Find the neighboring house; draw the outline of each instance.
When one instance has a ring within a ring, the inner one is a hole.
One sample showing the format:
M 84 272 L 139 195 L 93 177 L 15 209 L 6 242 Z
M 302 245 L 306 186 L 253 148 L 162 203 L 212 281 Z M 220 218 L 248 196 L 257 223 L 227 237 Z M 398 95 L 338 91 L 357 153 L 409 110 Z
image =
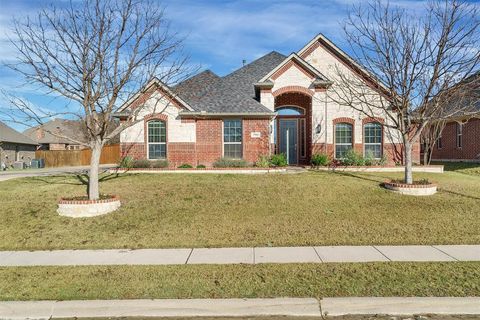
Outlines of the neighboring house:
M 80 150 L 85 148 L 85 147 L 66 138 L 57 136 L 56 134 L 63 136 L 72 138 L 81 141 L 87 141 L 84 131 L 80 122 L 78 121 L 63 119 L 55 119 L 41 125 L 27 129 L 23 133 L 39 144 L 41 150 Z
M 35 158 L 35 152 L 37 148 L 37 143 L 21 133 L 9 127 L 1 121 L 0 124 L 0 169 L 11 166 L 16 161 L 23 161 L 29 164 L 31 160 Z
M 169 87 L 154 78 L 139 92 L 122 106 L 116 116 L 124 120 L 138 105 L 145 105 L 140 114 L 143 121 L 124 130 L 120 137 L 122 155 L 148 159 L 168 159 L 172 166 L 184 163 L 210 165 L 220 158 L 241 158 L 253 163 L 261 156 L 279 152 L 286 154 L 289 164 L 309 164 L 312 153 L 325 152 L 336 158 L 342 158 L 350 148 L 362 154 L 371 154 L 378 158 L 385 156 L 390 163 L 401 162 L 401 139 L 397 131 L 388 130 L 384 125 L 388 120 L 387 114 L 379 114 L 374 118 L 369 118 L 351 108 L 338 105 L 329 98 L 336 74 L 336 67 L 360 79 L 370 78 L 364 69 L 357 64 L 323 35 L 318 35 L 301 50 L 288 56 L 272 52 L 223 77 L 218 76 L 209 70 L 200 73 L 173 87 Z M 419 143 L 414 150 L 414 162 L 419 162 Z
M 474 100 L 472 105 L 473 105 L 469 113 L 474 113 L 478 111 L 477 116 L 471 117 L 473 116 L 458 117 L 447 123 L 444 128 L 432 151 L 432 161 L 447 161 L 480 162 L 480 89 L 471 91 Z M 472 76 L 477 78 L 477 82 L 480 77 L 480 72 Z

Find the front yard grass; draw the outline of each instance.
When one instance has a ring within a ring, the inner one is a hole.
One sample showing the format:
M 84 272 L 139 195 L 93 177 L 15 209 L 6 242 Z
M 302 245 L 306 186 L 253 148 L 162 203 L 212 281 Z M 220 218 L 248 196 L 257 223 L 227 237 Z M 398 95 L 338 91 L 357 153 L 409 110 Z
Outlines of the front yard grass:
M 59 216 L 56 212 L 57 198 L 84 194 L 85 186 L 73 176 L 25 178 L 0 182 L 0 250 L 24 250 L 47 249 L 205 247 L 335 245 L 397 244 L 480 244 L 480 175 L 475 174 L 475 169 L 466 172 L 453 171 L 439 174 L 415 174 L 415 179 L 426 178 L 439 184 L 439 193 L 429 197 L 404 196 L 392 193 L 380 187 L 380 183 L 389 178 L 400 178 L 401 174 L 309 172 L 300 174 L 242 175 L 188 174 L 128 174 L 117 176 L 107 176 L 101 184 L 101 193 L 118 194 L 122 201 L 122 208 L 115 213 L 95 218 L 73 219 Z
M 274 297 L 309 297 L 390 296 L 480 296 L 480 262 L 418 263 L 387 263 L 304 264 L 226 265 L 139 266 L 94 266 L 72 267 L 30 267 L 0 268 L 0 300 L 33 300 L 38 299 L 55 300 L 162 298 L 251 298 Z

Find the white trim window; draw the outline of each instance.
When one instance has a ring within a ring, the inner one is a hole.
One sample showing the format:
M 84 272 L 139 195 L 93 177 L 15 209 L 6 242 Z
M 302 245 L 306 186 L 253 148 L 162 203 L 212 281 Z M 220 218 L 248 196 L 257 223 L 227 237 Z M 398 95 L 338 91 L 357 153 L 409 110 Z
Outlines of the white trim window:
M 166 122 L 159 120 L 153 120 L 148 121 L 147 125 L 148 153 L 148 160 L 166 159 Z
M 382 125 L 377 122 L 369 122 L 364 125 L 364 156 L 370 156 L 376 159 L 380 159 L 382 156 Z
M 457 123 L 456 126 L 456 144 L 457 148 L 462 148 L 463 146 L 463 124 L 461 123 Z
M 225 158 L 237 159 L 241 159 L 243 155 L 242 148 L 242 121 L 237 119 L 229 119 L 223 121 L 223 149 Z
M 335 158 L 340 159 L 344 158 L 348 151 L 353 148 L 353 125 L 348 123 L 337 123 L 335 126 Z

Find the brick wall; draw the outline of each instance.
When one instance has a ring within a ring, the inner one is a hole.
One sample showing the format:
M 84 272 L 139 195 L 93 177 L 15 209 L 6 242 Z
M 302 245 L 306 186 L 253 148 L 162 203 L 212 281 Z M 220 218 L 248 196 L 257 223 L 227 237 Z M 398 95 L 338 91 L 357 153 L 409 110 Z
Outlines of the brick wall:
M 167 143 L 167 158 L 171 167 L 177 167 L 180 165 L 185 164 L 189 164 L 193 166 L 197 166 L 197 161 L 196 148 L 195 143 L 175 143 Z
M 209 166 L 210 165 L 217 160 L 222 157 L 223 149 L 222 145 L 223 141 L 222 134 L 222 119 L 201 119 L 196 121 L 196 145 L 197 163 Z
M 223 119 L 198 119 L 196 122 L 196 143 L 191 143 L 167 142 L 167 159 L 172 167 L 177 167 L 182 164 L 187 163 L 195 166 L 199 164 L 210 166 L 217 160 L 223 156 Z M 243 129 L 243 157 L 246 161 L 251 162 L 257 161 L 259 156 L 269 154 L 269 125 L 270 123 L 268 119 L 245 119 L 242 121 Z M 145 159 L 147 155 L 146 152 L 146 146 L 142 143 L 121 143 L 121 156 L 124 157 L 128 155 L 136 159 Z M 261 137 L 252 137 L 251 132 L 258 132 Z
M 457 122 L 448 123 L 445 127 L 442 133 L 442 148 L 438 148 L 438 144 L 436 144 L 433 150 L 432 157 L 433 160 L 469 160 L 480 161 L 480 119 L 472 119 L 463 125 L 462 136 L 463 143 L 461 148 L 457 148 Z
M 129 156 L 135 159 L 146 159 L 146 149 L 144 144 L 142 143 L 121 143 L 120 147 L 121 157 L 122 158 L 128 156 Z
M 402 145 L 398 144 L 385 143 L 383 146 L 383 152 L 387 159 L 387 164 L 392 165 L 403 162 L 403 158 Z M 420 144 L 418 143 L 414 145 L 412 152 L 413 158 L 413 163 L 420 163 Z M 312 153 L 325 153 L 325 143 L 316 143 L 312 145 Z M 332 159 L 334 156 L 334 144 L 327 144 L 326 152 Z M 355 144 L 355 151 L 363 155 L 363 144 Z
M 243 157 L 246 161 L 251 162 L 256 162 L 260 155 L 268 155 L 270 150 L 269 145 L 269 127 L 270 121 L 267 119 L 243 119 L 243 130 L 244 134 L 243 141 Z M 260 133 L 260 137 L 253 137 L 252 139 L 251 132 L 256 132 Z

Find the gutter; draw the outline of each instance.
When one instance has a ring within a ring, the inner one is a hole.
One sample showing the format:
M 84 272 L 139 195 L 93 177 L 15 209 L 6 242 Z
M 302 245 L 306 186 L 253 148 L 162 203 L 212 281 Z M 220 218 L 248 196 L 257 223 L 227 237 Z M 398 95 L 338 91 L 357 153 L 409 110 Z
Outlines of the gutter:
M 180 118 L 181 117 L 206 118 L 211 118 L 234 117 L 253 118 L 257 117 L 274 118 L 277 114 L 273 112 L 216 112 L 212 113 L 204 111 L 198 111 L 200 112 L 194 111 L 195 112 L 188 111 L 184 111 L 179 113 Z

